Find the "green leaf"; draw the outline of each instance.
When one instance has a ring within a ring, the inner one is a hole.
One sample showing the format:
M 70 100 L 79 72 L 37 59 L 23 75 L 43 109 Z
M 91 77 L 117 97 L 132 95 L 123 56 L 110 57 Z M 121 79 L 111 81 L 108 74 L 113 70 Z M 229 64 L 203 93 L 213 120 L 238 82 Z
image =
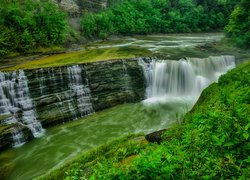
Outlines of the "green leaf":
M 243 133 L 243 136 L 247 141 L 249 137 L 249 134 L 247 133 Z
M 245 127 L 246 132 L 249 128 L 250 126 L 250 123 L 248 123 Z
M 222 144 L 221 140 L 216 136 L 214 135 L 212 135 L 212 138 L 216 145 L 221 146 Z
M 228 142 L 223 145 L 225 147 L 233 146 L 235 144 L 232 142 Z
M 243 161 L 247 163 L 250 163 L 250 156 L 248 156 L 248 158 L 244 160 Z

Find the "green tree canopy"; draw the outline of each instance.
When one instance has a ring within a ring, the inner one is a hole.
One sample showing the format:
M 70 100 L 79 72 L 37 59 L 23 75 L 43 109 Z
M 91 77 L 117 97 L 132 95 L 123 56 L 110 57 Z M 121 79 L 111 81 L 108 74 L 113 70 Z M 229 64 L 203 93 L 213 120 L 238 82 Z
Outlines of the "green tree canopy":
M 241 1 L 237 7 L 234 10 L 230 16 L 229 23 L 225 28 L 225 29 L 227 36 L 231 38 L 236 45 L 243 47 L 250 47 L 250 1 L 246 0 L 241 0 Z
M 10 1 L 6 0 L 2 0 L 0 3 L 0 25 L 1 29 L 0 34 L 0 54 L 3 55 L 13 51 L 26 52 L 34 48 L 42 46 L 46 46 L 56 45 L 64 42 L 68 28 L 65 14 L 59 10 L 56 6 L 48 0 L 38 1 L 40 0 L 25 0 L 21 1 L 17 0 Z
M 121 1 L 121 0 L 110 6 L 110 9 L 99 13 L 87 13 L 83 15 L 81 23 L 82 30 L 82 34 L 88 38 L 95 37 L 99 37 L 103 38 L 116 33 L 125 35 L 134 34 L 162 33 L 183 32 L 190 32 L 213 31 L 222 30 L 227 23 L 229 14 L 238 0 L 127 0 Z

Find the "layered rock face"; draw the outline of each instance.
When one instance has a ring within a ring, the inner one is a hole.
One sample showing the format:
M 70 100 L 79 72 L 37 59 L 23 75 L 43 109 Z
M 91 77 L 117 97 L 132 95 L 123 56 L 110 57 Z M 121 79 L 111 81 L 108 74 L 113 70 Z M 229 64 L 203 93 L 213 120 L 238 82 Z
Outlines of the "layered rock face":
M 143 100 L 145 92 L 144 76 L 142 68 L 138 63 L 138 59 L 130 59 L 126 60 L 119 60 L 107 61 L 77 65 L 28 70 L 22 71 L 27 81 L 28 93 L 26 93 L 25 97 L 30 99 L 31 106 L 35 113 L 35 118 L 31 119 L 34 121 L 39 121 L 44 128 L 83 117 L 97 111 L 124 103 L 131 103 Z M 2 108 L 5 110 L 5 118 L 0 114 L 3 120 L 0 121 L 0 127 L 4 128 L 3 133 L 0 133 L 1 144 L 0 149 L 1 149 L 15 145 L 14 138 L 16 136 L 21 139 L 20 143 L 31 139 L 33 132 L 26 128 L 30 125 L 23 120 L 25 109 L 23 110 L 19 102 L 12 102 L 11 97 L 3 97 L 10 100 L 9 104 L 3 104 Z M 13 87 L 18 87 L 19 82 L 19 76 L 12 74 L 21 74 L 16 72 L 6 74 L 11 77 L 7 80 L 13 84 Z M 6 125 L 3 125 L 6 118 L 10 119 L 15 119 L 15 123 Z M 10 109 L 19 109 L 15 112 L 8 112 Z M 8 89 L 4 90 L 3 95 L 8 93 Z M 18 93 L 18 89 L 16 89 L 10 92 Z M 20 99 L 18 95 L 15 95 L 16 99 Z M 2 142 L 10 142 L 6 143 L 2 144 Z M 30 122 L 29 123 L 34 124 L 34 122 Z M 25 130 L 24 134 L 21 133 Z
M 25 72 L 29 82 L 30 94 L 35 104 L 38 117 L 44 127 L 46 127 L 82 117 L 97 111 L 123 103 L 138 102 L 144 98 L 144 79 L 142 70 L 135 59 L 125 60 L 108 61 L 63 67 L 59 67 L 44 69 L 40 69 L 30 70 Z

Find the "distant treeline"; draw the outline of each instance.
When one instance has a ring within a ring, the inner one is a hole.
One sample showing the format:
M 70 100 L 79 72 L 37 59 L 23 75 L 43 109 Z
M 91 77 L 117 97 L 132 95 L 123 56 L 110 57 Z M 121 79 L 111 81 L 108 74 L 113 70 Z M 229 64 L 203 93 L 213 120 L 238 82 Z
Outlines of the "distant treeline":
M 104 38 L 112 34 L 121 34 L 126 35 L 137 34 L 160 33 L 178 33 L 195 32 L 214 31 L 221 30 L 227 23 L 230 14 L 237 2 L 237 1 L 206 0 L 125 0 L 121 0 L 109 8 L 108 10 L 97 13 L 88 12 L 84 14 L 81 22 L 82 34 L 86 37 L 90 38 L 95 37 Z
M 249 9 L 250 0 L 118 0 L 112 4 L 112 0 L 109 0 L 110 8 L 104 11 L 98 13 L 86 12 L 83 16 L 81 21 L 82 35 L 90 39 L 95 37 L 106 39 L 109 35 L 116 34 L 127 35 L 138 34 L 161 33 L 178 33 L 201 32 L 207 32 L 223 30 L 226 25 L 225 31 L 228 36 L 232 38 L 233 42 L 242 47 L 249 47 L 250 37 L 250 14 Z

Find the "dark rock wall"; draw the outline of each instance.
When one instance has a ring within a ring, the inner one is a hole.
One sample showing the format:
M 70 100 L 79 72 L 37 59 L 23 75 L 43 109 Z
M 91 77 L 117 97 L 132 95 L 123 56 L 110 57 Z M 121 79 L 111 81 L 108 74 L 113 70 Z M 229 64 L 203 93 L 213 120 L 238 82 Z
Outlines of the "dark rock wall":
M 141 101 L 144 97 L 144 76 L 141 68 L 135 60 L 131 60 L 127 61 L 123 60 L 119 60 L 115 61 L 106 61 L 106 62 L 90 64 L 86 65 L 86 72 L 91 92 L 93 106 L 96 112 L 102 109 L 115 106 L 119 104 L 126 103 L 136 102 Z
M 93 111 L 98 111 L 124 103 L 130 103 L 143 101 L 145 89 L 143 72 L 136 59 L 132 59 L 128 60 L 118 60 L 98 62 L 79 65 L 82 71 L 81 72 L 82 84 L 90 90 L 89 96 L 92 105 Z M 27 70 L 25 73 L 29 81 L 29 87 L 31 96 L 35 104 L 37 115 L 38 113 L 38 118 L 42 123 L 43 127 L 53 126 L 60 123 L 79 118 L 85 116 L 80 114 L 77 103 L 78 98 L 77 93 L 73 91 L 70 87 L 71 80 L 69 76 L 68 67 L 56 67 L 54 68 Z
M 14 142 L 13 141 L 11 129 L 14 128 L 18 130 L 18 131 L 22 131 L 24 137 L 23 137 L 25 141 L 29 141 L 33 139 L 34 138 L 30 130 L 26 127 L 20 125 L 16 123 L 15 124 L 7 125 L 2 125 L 0 131 L 0 151 L 8 148 L 13 146 Z

